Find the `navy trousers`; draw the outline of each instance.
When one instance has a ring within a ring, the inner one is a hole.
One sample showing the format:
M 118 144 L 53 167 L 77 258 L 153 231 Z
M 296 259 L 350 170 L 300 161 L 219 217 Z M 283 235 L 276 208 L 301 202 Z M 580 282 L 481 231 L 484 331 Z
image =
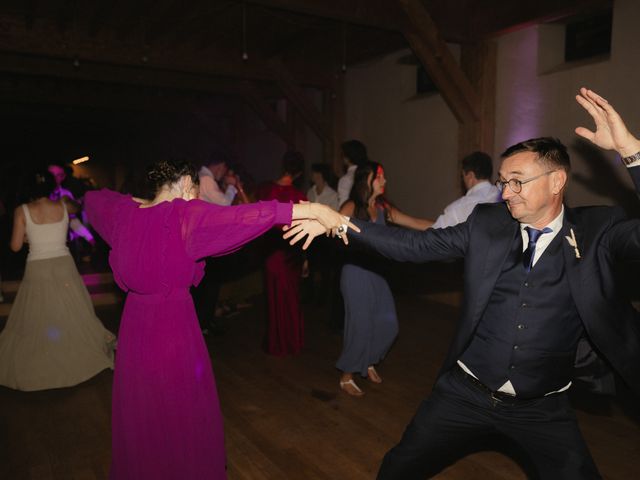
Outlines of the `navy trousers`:
M 392 448 L 385 456 L 377 476 L 378 480 L 421 480 L 431 477 L 469 452 L 481 450 L 486 443 L 485 439 L 499 435 L 505 437 L 525 456 L 527 473 L 530 478 L 559 480 L 564 479 L 597 479 L 601 478 L 578 427 L 574 412 L 565 393 L 554 394 L 537 399 L 517 402 L 493 400 L 490 394 L 474 383 L 456 367 L 439 378 L 430 397 L 422 402 L 416 414 L 406 429 L 399 444 Z

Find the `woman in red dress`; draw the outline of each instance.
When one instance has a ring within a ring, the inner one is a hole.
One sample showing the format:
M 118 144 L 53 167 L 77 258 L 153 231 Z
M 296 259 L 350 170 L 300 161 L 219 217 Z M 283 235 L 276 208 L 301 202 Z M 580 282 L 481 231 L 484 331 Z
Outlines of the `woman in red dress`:
M 267 250 L 265 264 L 265 280 L 268 303 L 268 327 L 265 343 L 265 350 L 270 354 L 280 356 L 300 353 L 304 343 L 304 320 L 299 301 L 299 290 L 304 258 L 299 251 L 289 248 L 286 242 L 282 239 L 280 231 L 274 231 L 266 237 Z M 305 195 L 292 184 L 304 171 L 304 158 L 299 152 L 289 151 L 283 156 L 283 175 L 274 182 L 270 182 L 258 189 L 257 196 L 258 200 L 273 200 L 296 203 L 306 200 Z

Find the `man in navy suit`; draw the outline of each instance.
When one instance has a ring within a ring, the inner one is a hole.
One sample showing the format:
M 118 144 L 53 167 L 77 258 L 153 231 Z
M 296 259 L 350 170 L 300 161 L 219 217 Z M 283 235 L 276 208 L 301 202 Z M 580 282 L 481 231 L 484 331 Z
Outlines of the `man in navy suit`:
M 396 261 L 423 262 L 464 257 L 464 297 L 459 325 L 449 352 L 430 397 L 423 401 L 399 443 L 385 455 L 377 478 L 402 480 L 421 479 L 438 472 L 488 435 L 501 434 L 520 446 L 527 454 L 540 479 L 580 479 L 601 478 L 581 434 L 566 393 L 575 374 L 574 365 L 579 345 L 588 345 L 601 357 L 636 391 L 640 393 L 640 320 L 630 304 L 622 300 L 614 282 L 614 266 L 619 261 L 640 260 L 640 220 L 628 220 L 618 207 L 589 207 L 570 209 L 562 203 L 571 165 L 566 149 L 558 140 L 546 137 L 522 142 L 505 150 L 497 184 L 505 203 L 479 205 L 466 222 L 444 229 L 430 229 L 423 232 L 389 228 L 352 220 L 362 231 L 351 238 Z M 607 101 L 590 90 L 582 89 L 576 99 L 595 120 L 596 132 L 580 127 L 575 132 L 603 148 L 618 151 L 640 191 L 640 141 L 630 134 L 619 116 Z M 304 222 L 287 235 L 316 234 L 314 225 Z

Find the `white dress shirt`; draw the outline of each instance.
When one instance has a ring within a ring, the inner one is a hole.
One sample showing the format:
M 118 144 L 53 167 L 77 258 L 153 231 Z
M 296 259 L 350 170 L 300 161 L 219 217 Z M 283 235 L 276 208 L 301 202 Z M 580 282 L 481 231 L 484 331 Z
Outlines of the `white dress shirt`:
M 539 237 L 536 243 L 532 265 L 533 267 L 549 245 L 561 230 L 563 222 L 564 212 L 564 206 L 562 206 L 560 214 L 545 227 L 551 229 L 551 232 L 547 233 L 542 233 Z M 528 248 L 529 237 L 525 228 L 528 227 L 533 228 L 533 225 L 521 223 L 520 228 L 523 241 L 523 252 Z
M 477 204 L 484 203 L 493 203 L 501 201 L 501 193 L 497 187 L 486 180 L 483 180 L 478 183 L 468 190 L 464 196 L 459 198 L 447 206 L 431 228 L 443 228 L 455 225 L 464 222 L 471 213 Z
M 325 185 L 321 193 L 318 195 L 316 185 L 314 185 L 307 191 L 307 197 L 309 201 L 314 202 L 320 203 L 329 207 L 337 211 L 339 207 L 338 196 L 337 192 L 327 185 Z
M 338 201 L 339 207 L 346 202 L 349 198 L 350 192 L 352 188 L 354 181 L 354 176 L 357 169 L 357 165 L 353 165 L 348 167 L 347 172 L 339 179 L 337 192 L 338 196 Z
M 225 193 L 221 190 L 210 169 L 205 166 L 203 166 L 198 173 L 200 186 L 199 187 L 199 198 L 207 202 L 223 206 L 229 206 L 233 201 L 238 190 L 232 185 L 228 185 Z
M 551 232 L 541 234 L 536 243 L 533 261 L 532 265 L 534 266 L 546 249 L 561 230 L 564 216 L 564 207 L 563 205 L 560 214 L 545 227 L 551 229 Z M 497 391 L 516 396 L 517 393 L 509 379 Z M 529 241 L 528 232 L 524 229 L 532 225 L 520 223 L 520 227 L 523 243 L 523 253 L 526 249 Z M 477 379 L 479 378 L 462 362 L 458 359 L 457 363 L 465 372 Z M 561 392 L 567 390 L 573 382 L 569 382 L 567 385 L 556 391 L 550 392 L 544 395 Z

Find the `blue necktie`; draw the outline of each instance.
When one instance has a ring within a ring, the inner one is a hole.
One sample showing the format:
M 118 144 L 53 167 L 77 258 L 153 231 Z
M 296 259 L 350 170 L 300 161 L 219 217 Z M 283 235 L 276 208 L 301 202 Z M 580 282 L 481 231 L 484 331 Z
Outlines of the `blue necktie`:
M 527 249 L 523 252 L 523 265 L 527 273 L 530 272 L 533 265 L 533 261 L 535 254 L 536 244 L 539 238 L 543 234 L 553 232 L 550 228 L 546 227 L 542 230 L 538 230 L 530 227 L 524 227 L 528 234 L 529 240 Z

